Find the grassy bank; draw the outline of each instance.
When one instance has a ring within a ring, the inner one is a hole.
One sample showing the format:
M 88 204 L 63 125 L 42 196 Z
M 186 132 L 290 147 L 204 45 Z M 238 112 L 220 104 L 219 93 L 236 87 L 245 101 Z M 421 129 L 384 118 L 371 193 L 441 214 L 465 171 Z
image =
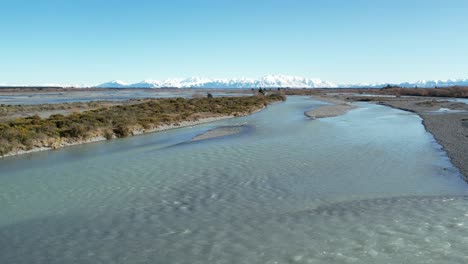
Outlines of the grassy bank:
M 85 142 L 90 139 L 98 137 L 103 137 L 107 139 L 126 137 L 131 135 L 138 131 L 152 130 L 161 126 L 178 124 L 185 121 L 196 121 L 203 118 L 223 116 L 239 116 L 248 114 L 261 108 L 272 102 L 284 100 L 284 96 L 272 94 L 267 96 L 233 97 L 204 98 L 192 99 L 175 98 L 167 99 L 150 99 L 142 103 L 127 105 L 116 105 L 68 115 L 55 114 L 47 118 L 42 118 L 37 115 L 0 122 L 0 157 L 12 152 L 25 151 L 37 148 L 56 148 L 61 146 L 65 143 Z

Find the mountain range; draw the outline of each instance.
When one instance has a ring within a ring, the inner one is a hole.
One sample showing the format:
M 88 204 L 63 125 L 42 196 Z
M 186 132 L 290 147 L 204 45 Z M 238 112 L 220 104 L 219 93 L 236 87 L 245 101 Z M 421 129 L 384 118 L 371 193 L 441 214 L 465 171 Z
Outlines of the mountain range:
M 301 88 L 380 88 L 389 85 L 394 85 L 407 88 L 412 87 L 427 88 L 436 87 L 459 86 L 468 86 L 468 79 L 442 80 L 437 80 L 395 83 L 373 83 L 351 84 L 338 84 L 331 82 L 318 79 L 311 79 L 297 76 L 277 75 L 267 75 L 257 79 L 248 78 L 228 79 L 216 79 L 193 77 L 182 79 L 150 80 L 146 80 L 136 83 L 129 84 L 122 81 L 111 81 L 93 87 L 100 88 L 222 88 Z
M 164 87 L 187 88 L 273 88 L 280 87 L 284 88 L 288 87 L 293 88 L 327 88 L 336 86 L 334 83 L 323 81 L 319 79 L 312 79 L 294 76 L 276 75 L 268 75 L 257 79 L 244 78 L 236 79 L 214 79 L 195 77 L 180 79 L 169 79 L 161 81 L 155 80 L 146 80 L 138 83 L 130 84 L 120 81 L 113 81 L 101 84 L 95 87 L 108 88 L 160 88 Z
M 410 88 L 416 87 L 423 88 L 458 86 L 468 86 L 468 79 L 431 80 L 424 80 L 412 82 L 392 83 L 336 83 L 315 78 L 307 78 L 298 76 L 278 75 L 266 75 L 259 78 L 241 78 L 223 79 L 195 77 L 175 79 L 157 80 L 146 80 L 135 83 L 128 83 L 118 80 L 108 82 L 97 85 L 69 84 L 65 85 L 61 84 L 25 85 L 0 84 L 0 87 L 55 87 L 78 88 L 87 88 L 91 87 L 96 88 L 216 88 L 220 89 L 241 88 L 245 89 L 256 88 L 381 88 L 389 85 Z

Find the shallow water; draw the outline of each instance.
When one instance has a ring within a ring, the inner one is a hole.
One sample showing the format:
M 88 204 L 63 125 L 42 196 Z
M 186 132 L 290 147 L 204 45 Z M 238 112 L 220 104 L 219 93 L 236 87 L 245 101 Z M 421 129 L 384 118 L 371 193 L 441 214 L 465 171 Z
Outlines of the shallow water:
M 303 111 L 324 104 L 305 97 L 289 97 L 287 102 L 269 106 L 266 110 L 247 117 L 130 138 L 73 147 L 0 160 L 0 263 L 464 263 L 468 262 L 468 187 L 430 134 L 426 133 L 417 115 L 373 104 L 359 103 L 360 108 L 338 117 L 316 120 L 304 118 Z M 190 142 L 194 136 L 215 127 L 242 125 L 250 127 L 242 133 L 220 138 Z
M 447 99 L 450 101 L 458 102 L 468 104 L 468 98 L 456 98 L 452 99 Z

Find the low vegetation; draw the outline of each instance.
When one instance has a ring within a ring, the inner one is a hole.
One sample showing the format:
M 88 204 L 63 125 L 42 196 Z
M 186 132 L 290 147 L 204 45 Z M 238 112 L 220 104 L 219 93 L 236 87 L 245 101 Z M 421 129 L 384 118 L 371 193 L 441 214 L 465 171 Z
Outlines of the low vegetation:
M 416 96 L 439 97 L 449 97 L 468 98 L 468 87 L 448 87 L 446 88 L 387 88 L 381 89 L 382 93 L 385 94 L 401 96 Z
M 336 88 L 292 89 L 281 89 L 287 95 L 319 95 L 325 93 L 341 93 L 364 94 L 384 95 L 407 96 L 415 96 L 438 97 L 447 97 L 468 98 L 468 87 L 463 87 L 459 86 L 439 88 L 403 88 L 389 85 L 389 86 L 382 88 Z
M 183 121 L 195 121 L 201 118 L 208 117 L 233 115 L 234 116 L 245 115 L 261 108 L 272 102 L 285 100 L 285 97 L 279 94 L 238 97 L 212 97 L 189 99 L 180 98 L 162 99 L 148 99 L 141 103 L 110 106 L 68 115 L 55 114 L 47 118 L 42 118 L 37 115 L 0 122 L 0 157 L 13 151 L 26 150 L 42 147 L 55 148 L 67 143 L 78 142 L 97 137 L 105 137 L 106 139 L 126 137 L 137 131 L 154 129 L 164 125 L 177 125 Z

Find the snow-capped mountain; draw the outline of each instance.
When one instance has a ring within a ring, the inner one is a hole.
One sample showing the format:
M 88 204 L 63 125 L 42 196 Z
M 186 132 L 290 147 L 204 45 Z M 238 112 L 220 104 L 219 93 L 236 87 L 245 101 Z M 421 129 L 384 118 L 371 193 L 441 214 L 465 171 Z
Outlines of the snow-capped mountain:
M 98 88 L 216 88 L 220 89 L 241 88 L 245 89 L 256 88 L 381 88 L 389 85 L 407 88 L 412 88 L 416 87 L 421 88 L 446 87 L 453 86 L 468 86 L 468 79 L 429 80 L 423 80 L 412 82 L 393 83 L 391 82 L 369 83 L 345 83 L 338 84 L 331 82 L 318 79 L 314 79 L 297 76 L 279 75 L 268 75 L 258 78 L 243 78 L 221 79 L 193 77 L 187 78 L 180 78 L 161 80 L 146 80 L 135 83 L 128 83 L 118 80 L 108 82 L 95 86 L 80 84 L 75 85 L 69 84 L 20 85 L 0 84 L 0 87 L 17 86 L 25 87 L 34 86 L 40 87 L 41 86 L 48 87 L 52 86 L 56 87 L 79 88 L 93 87 Z
M 311 79 L 297 76 L 277 75 L 267 75 L 257 79 L 249 78 L 225 79 L 216 79 L 193 77 L 182 79 L 169 79 L 161 81 L 157 80 L 146 80 L 136 83 L 130 84 L 120 81 L 113 81 L 101 84 L 94 87 L 107 88 L 195 88 L 278 88 L 276 87 L 285 88 L 381 88 L 387 85 L 393 85 L 410 88 L 415 87 L 423 88 L 455 86 L 468 86 L 468 79 L 442 80 L 421 81 L 397 83 L 372 83 L 350 84 L 336 84 L 332 82 L 324 81 L 317 79 Z
M 450 80 L 435 80 L 427 81 L 423 80 L 412 83 L 408 82 L 400 83 L 399 86 L 404 87 L 419 87 L 423 88 L 432 87 L 436 87 L 457 86 L 468 86 L 468 79 L 458 79 L 452 80 L 448 79 Z
M 333 83 L 320 80 L 321 79 L 311 79 L 297 76 L 275 75 L 267 75 L 257 79 L 244 78 L 234 79 L 214 79 L 195 77 L 180 79 L 169 79 L 161 81 L 155 80 L 144 80 L 144 81 L 132 84 L 127 84 L 121 81 L 113 81 L 101 84 L 94 87 L 105 88 L 160 88 L 164 87 L 183 88 L 273 88 L 280 87 L 287 88 L 285 87 L 296 88 L 323 88 L 336 87 L 337 85 Z
M 339 84 L 338 87 L 355 88 L 380 88 L 384 87 L 388 85 L 397 86 L 405 88 L 430 88 L 439 87 L 462 86 L 468 86 L 468 79 L 455 79 L 453 80 L 449 79 L 447 80 L 421 80 L 413 82 L 391 83 L 378 83 L 344 84 Z
M 336 84 L 329 82 L 323 81 L 319 79 L 310 79 L 302 77 L 295 76 L 275 75 L 268 75 L 263 77 L 255 83 L 260 87 L 265 87 L 269 88 L 274 87 L 280 87 L 303 88 L 323 88 L 336 87 Z
M 114 80 L 114 81 L 107 82 L 96 86 L 94 87 L 101 88 L 127 88 L 129 85 L 126 83 L 122 81 L 118 80 Z

